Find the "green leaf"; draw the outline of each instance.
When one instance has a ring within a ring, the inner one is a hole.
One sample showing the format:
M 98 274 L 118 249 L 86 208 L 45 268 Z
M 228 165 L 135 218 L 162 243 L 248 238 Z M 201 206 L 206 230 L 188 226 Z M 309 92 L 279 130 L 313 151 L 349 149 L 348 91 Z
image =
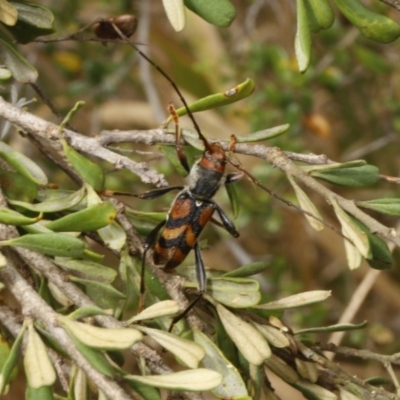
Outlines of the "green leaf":
M 81 202 L 86 192 L 86 188 L 84 186 L 76 192 L 71 192 L 65 195 L 65 192 L 57 193 L 59 196 L 55 198 L 38 203 L 32 204 L 32 203 L 15 200 L 10 200 L 11 205 L 22 207 L 28 210 L 33 211 L 50 213 L 63 211 L 71 208 L 75 206 Z M 63 194 L 63 196 L 60 195 Z
M 83 279 L 91 281 L 95 281 L 100 282 L 105 284 L 113 282 L 118 274 L 114 269 L 110 268 L 98 263 L 92 261 L 78 260 L 70 260 L 56 259 L 55 263 L 70 274 Z
M 43 342 L 31 323 L 28 327 L 29 332 L 27 344 L 24 357 L 24 367 L 29 386 L 35 389 L 45 386 L 50 386 L 56 381 L 56 373 L 48 355 L 47 350 Z
M 160 148 L 162 152 L 168 160 L 170 163 L 177 171 L 182 177 L 186 177 L 188 174 L 187 172 L 182 165 L 177 155 L 176 150 L 174 146 L 162 145 L 161 144 Z
M 8 199 L 16 199 L 28 202 L 32 201 L 35 199 L 38 192 L 38 188 L 37 185 L 23 175 L 19 173 L 5 170 L 0 167 L 0 185 L 4 193 Z
M 265 360 L 265 365 L 275 373 L 279 377 L 286 382 L 292 385 L 300 379 L 299 375 L 292 367 L 285 363 L 282 359 L 278 357 L 273 353 L 269 359 Z
M 7 68 L 3 66 L 0 66 L 0 81 L 5 81 L 9 80 L 12 76 L 12 75 L 11 71 Z
M 236 269 L 230 271 L 223 274 L 223 277 L 246 277 L 256 275 L 256 274 L 264 272 L 270 265 L 270 261 L 260 261 L 244 265 Z
M 325 170 L 320 169 L 310 172 L 313 177 L 319 178 L 338 185 L 357 187 L 368 186 L 376 183 L 379 179 L 379 169 L 372 165 L 367 164 L 359 167 L 347 168 L 338 167 L 336 168 L 329 168 L 329 167 Z
M 304 2 L 306 0 L 297 0 L 297 28 L 295 40 L 295 52 L 300 72 L 302 73 L 306 71 L 310 63 L 311 51 L 311 38 L 310 29 L 307 12 Z
M 0 377 L 0 395 L 2 394 L 6 386 L 13 380 L 14 380 L 17 374 L 17 367 L 20 360 L 21 354 L 21 348 L 22 342 L 26 329 L 26 325 L 23 325 L 16 338 L 11 348 L 12 349 L 8 349 L 8 344 L 1 338 L 1 343 L 2 347 L 7 346 L 8 351 L 2 350 L 1 354 L 0 363 L 1 370 Z
M 86 209 L 72 213 L 46 224 L 46 228 L 50 229 L 56 232 L 71 232 L 94 231 L 104 227 L 113 222 L 116 216 L 116 209 L 110 202 L 105 201 L 103 202 L 86 208 Z
M 300 307 L 318 302 L 324 301 L 331 295 L 331 291 L 314 290 L 316 291 L 311 291 L 300 293 L 278 300 L 256 306 L 253 308 L 268 310 L 276 310 L 293 308 Z
M 314 230 L 320 231 L 324 228 L 324 224 L 320 221 L 322 218 L 318 210 L 314 204 L 302 189 L 295 181 L 292 176 L 288 175 L 289 182 L 290 182 L 296 194 L 300 207 L 312 215 L 319 219 L 314 218 L 308 214 L 304 214 L 307 220 Z
M 262 335 L 266 339 L 268 343 L 274 347 L 279 348 L 284 348 L 290 346 L 290 342 L 284 332 L 277 328 L 273 326 L 267 325 L 263 325 L 253 322 L 253 324 Z
M 12 246 L 25 248 L 33 251 L 52 256 L 79 258 L 83 256 L 85 245 L 81 240 L 65 234 L 55 233 L 40 233 L 38 234 L 29 234 L 13 239 L 4 241 L 0 241 L 0 246 Z
M 170 300 L 166 300 L 164 301 L 160 301 L 146 308 L 141 312 L 127 321 L 128 324 L 130 324 L 137 321 L 141 321 L 160 317 L 164 316 L 171 315 L 178 313 L 180 309 L 179 305 L 176 301 Z
M 43 386 L 38 388 L 34 388 L 30 386 L 28 386 L 26 390 L 26 393 L 25 400 L 54 400 L 52 388 L 49 386 Z
M 237 143 L 245 143 L 262 141 L 271 139 L 279 136 L 284 133 L 288 131 L 290 127 L 290 124 L 285 124 L 279 126 L 259 131 L 246 135 L 235 135 Z
M 18 11 L 18 19 L 28 23 L 33 26 L 40 28 L 47 29 L 52 29 L 54 21 L 54 16 L 51 11 L 47 8 L 39 4 L 30 2 L 19 2 L 9 1 Z
M 36 37 L 50 34 L 55 32 L 53 26 L 54 20 L 54 16 L 49 9 L 39 4 L 26 2 L 23 3 L 19 2 L 10 2 L 18 11 L 18 22 L 12 27 L 9 30 L 18 42 L 25 44 L 35 39 Z
M 95 306 L 84 306 L 77 309 L 68 315 L 68 319 L 72 320 L 76 320 L 88 317 L 99 315 L 110 315 L 110 312 L 102 309 Z
M 305 7 L 307 11 L 308 16 L 308 20 L 310 24 L 311 31 L 316 32 L 322 29 L 327 29 L 332 26 L 335 16 L 332 8 L 330 5 L 328 0 L 305 0 Z
M 23 57 L 15 46 L 9 38 L 4 32 L 0 30 L 0 57 L 5 65 L 12 73 L 14 78 L 18 81 L 22 83 L 32 83 L 37 80 L 38 74 L 35 68 Z
M 336 394 L 316 384 L 310 382 L 303 379 L 299 379 L 298 381 L 293 384 L 293 386 L 303 393 L 306 398 L 316 400 L 337 400 L 338 398 Z
M 102 228 L 100 228 L 97 232 L 107 247 L 112 250 L 120 251 L 125 244 L 127 238 L 126 233 L 123 229 L 118 223 L 114 221 L 110 224 Z
M 400 35 L 400 25 L 391 19 L 381 14 L 372 11 L 366 7 L 358 0 L 333 0 L 339 9 L 349 21 L 357 27 L 364 36 L 372 40 L 382 43 L 390 43 L 397 39 Z
M 163 375 L 149 375 L 145 376 L 127 375 L 124 378 L 128 380 L 132 380 L 155 387 L 174 390 L 197 391 L 201 391 L 210 390 L 218 386 L 222 381 L 222 377 L 218 372 L 206 369 L 194 369 Z
M 71 320 L 66 317 L 59 317 L 59 320 L 63 327 L 63 328 L 67 330 L 69 334 L 75 336 L 80 342 L 89 347 L 104 350 L 117 350 L 126 349 L 142 339 L 142 334 L 137 329 L 127 328 L 103 328 L 76 321 Z
M 47 185 L 48 181 L 47 177 L 41 168 L 29 158 L 15 149 L 4 142 L 0 141 L 0 157 L 8 163 L 14 169 L 21 174 L 25 176 L 33 182 L 39 185 Z
M 138 326 L 137 329 L 146 334 L 167 350 L 176 356 L 180 362 L 190 368 L 197 368 L 199 363 L 205 355 L 205 353 L 202 347 L 192 341 L 181 338 L 171 333 L 162 331 L 161 330 Z
M 355 269 L 359 267 L 362 260 L 362 256 L 365 258 L 369 258 L 371 254 L 370 245 L 368 237 L 345 211 L 341 208 L 335 199 L 332 199 L 331 203 L 342 228 L 342 232 L 344 236 L 344 242 L 348 263 L 350 269 Z M 352 240 L 350 242 L 346 238 Z
M 97 191 L 102 191 L 104 184 L 104 173 L 101 167 L 97 164 L 82 155 L 69 146 L 67 142 L 63 138 L 61 141 L 66 156 L 68 160 L 77 172 L 84 182 L 88 183 L 90 185 Z
M 193 333 L 195 342 L 202 346 L 206 353 L 202 363 L 206 368 L 219 372 L 223 376 L 223 380 L 222 384 L 213 389 L 213 394 L 220 399 L 237 399 L 243 397 L 248 396 L 247 388 L 239 372 L 234 365 L 230 363 L 217 346 L 204 334 L 197 328 L 194 328 Z
M 130 387 L 137 393 L 145 400 L 162 400 L 159 390 L 146 384 L 143 384 L 139 382 L 136 382 L 132 380 L 128 380 L 126 384 Z
M 365 201 L 357 201 L 356 204 L 360 207 L 373 210 L 381 213 L 393 216 L 400 216 L 400 198 L 381 198 Z
M 337 324 L 324 327 L 318 327 L 302 329 L 295 332 L 294 334 L 297 335 L 308 333 L 332 332 L 339 332 L 355 330 L 362 329 L 367 326 L 368 323 L 369 322 L 365 321 L 359 324 Z
M 103 283 L 70 276 L 70 280 L 81 284 L 85 286 L 88 295 L 99 307 L 104 308 L 110 308 L 115 304 L 112 304 L 120 300 L 123 300 L 127 297 L 122 293 L 120 292 L 112 286 L 108 284 L 103 284 Z
M 25 216 L 15 211 L 5 207 L 0 207 L 0 223 L 11 225 L 19 226 L 28 225 L 35 223 L 42 219 L 43 214 L 42 213 L 37 216 L 38 217 L 30 218 Z
M 259 282 L 253 279 L 245 278 L 223 277 L 216 278 L 209 278 L 207 285 L 207 293 L 219 302 L 233 308 L 246 308 L 255 306 L 261 300 L 261 296 Z
M 216 309 L 226 332 L 235 344 L 238 349 L 250 364 L 256 365 L 260 365 L 271 356 L 271 351 L 268 344 L 256 328 L 241 319 L 221 305 L 217 304 Z
M 366 259 L 368 263 L 372 268 L 380 270 L 385 269 L 389 269 L 393 266 L 393 261 L 391 252 L 386 242 L 381 239 L 377 236 L 372 233 L 362 222 L 351 216 L 350 216 L 355 224 L 365 233 L 369 241 L 371 253 L 370 257 Z
M 221 27 L 228 27 L 236 17 L 236 11 L 234 5 L 230 1 L 226 0 L 211 1 L 197 0 L 184 0 L 185 5 L 192 11 L 208 22 L 214 25 Z
M 213 94 L 200 99 L 189 105 L 189 108 L 192 113 L 203 111 L 230 104 L 236 102 L 245 98 L 249 96 L 253 93 L 255 86 L 254 81 L 249 78 L 247 78 L 244 82 L 231 89 L 228 90 L 222 93 Z M 178 109 L 177 108 L 176 113 L 180 116 L 186 115 L 187 111 L 185 107 L 182 107 Z M 173 119 L 170 115 L 164 124 L 168 124 Z M 216 3 L 212 2 L 212 6 L 214 7 Z
M 78 350 L 93 367 L 103 374 L 111 378 L 115 375 L 114 371 L 110 363 L 105 356 L 102 351 L 98 349 L 94 349 L 86 345 L 81 342 L 73 335 L 69 336 L 73 342 Z

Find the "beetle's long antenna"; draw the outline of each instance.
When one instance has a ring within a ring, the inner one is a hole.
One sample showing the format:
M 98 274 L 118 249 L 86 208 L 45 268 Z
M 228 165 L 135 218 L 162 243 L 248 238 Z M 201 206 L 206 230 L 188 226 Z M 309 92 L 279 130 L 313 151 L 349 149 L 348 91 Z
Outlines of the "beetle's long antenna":
M 195 129 L 198 133 L 199 137 L 203 143 L 206 150 L 210 150 L 210 146 L 207 140 L 202 133 L 201 130 L 182 93 L 176 84 L 173 80 L 165 71 L 143 52 L 134 44 L 130 41 L 128 37 L 112 22 L 110 22 L 114 29 L 125 42 L 133 48 L 148 62 L 158 71 L 162 74 L 166 80 L 170 83 L 173 88 L 186 109 L 187 113 L 193 124 Z

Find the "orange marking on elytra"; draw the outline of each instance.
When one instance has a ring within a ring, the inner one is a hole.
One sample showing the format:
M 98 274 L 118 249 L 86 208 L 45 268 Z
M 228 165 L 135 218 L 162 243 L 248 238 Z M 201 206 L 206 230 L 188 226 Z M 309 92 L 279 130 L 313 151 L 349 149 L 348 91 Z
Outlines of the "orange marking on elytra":
M 174 207 L 171 209 L 170 214 L 170 218 L 174 219 L 178 219 L 187 217 L 191 213 L 192 209 L 192 202 L 188 199 L 181 200 L 179 199 L 174 203 Z

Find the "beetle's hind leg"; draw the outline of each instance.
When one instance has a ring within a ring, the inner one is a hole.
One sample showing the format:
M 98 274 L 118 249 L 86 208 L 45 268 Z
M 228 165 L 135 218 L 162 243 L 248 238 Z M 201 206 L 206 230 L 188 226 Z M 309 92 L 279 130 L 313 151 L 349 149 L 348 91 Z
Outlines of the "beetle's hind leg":
M 195 256 L 195 263 L 196 273 L 198 284 L 198 294 L 194 300 L 179 314 L 173 318 L 171 324 L 169 328 L 169 332 L 171 332 L 174 325 L 188 314 L 188 313 L 197 303 L 202 297 L 205 292 L 206 288 L 206 283 L 207 281 L 205 268 L 203 260 L 201 256 L 200 246 L 197 241 L 194 246 Z

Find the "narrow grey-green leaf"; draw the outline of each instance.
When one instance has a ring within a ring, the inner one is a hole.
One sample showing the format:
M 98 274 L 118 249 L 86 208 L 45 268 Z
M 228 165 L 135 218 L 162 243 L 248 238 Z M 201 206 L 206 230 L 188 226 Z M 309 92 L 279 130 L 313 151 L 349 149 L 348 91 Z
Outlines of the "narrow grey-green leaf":
M 22 83 L 32 83 L 37 80 L 38 74 L 36 70 L 21 54 L 12 42 L 4 32 L 0 31 L 0 57 L 6 66 L 12 73 L 16 80 Z
M 199 363 L 203 359 L 205 352 L 202 347 L 192 341 L 187 340 L 176 336 L 170 333 L 155 329 L 144 327 L 139 326 L 136 328 L 145 333 L 152 338 L 167 350 L 173 354 L 184 364 L 190 368 L 197 368 Z
M 370 258 L 371 254 L 370 246 L 369 241 L 367 236 L 355 223 L 352 219 L 339 205 L 336 200 L 337 199 L 332 199 L 331 202 L 334 209 L 335 213 L 341 224 L 343 234 L 353 242 L 351 243 L 345 239 L 345 247 L 349 262 L 349 267 L 352 269 L 359 267 L 356 263 L 352 263 L 349 261 L 357 261 L 357 259 L 351 259 L 352 255 L 353 248 L 354 246 L 362 256 L 366 258 Z
M 109 377 L 114 377 L 114 371 L 111 365 L 101 350 L 92 348 L 80 342 L 74 335 L 70 335 L 71 338 L 78 350 L 93 367 L 105 375 Z
M 253 279 L 245 278 L 220 277 L 218 278 L 212 278 L 208 280 L 207 289 L 208 293 L 218 301 L 232 308 L 246 308 L 255 306 L 261 300 L 261 296 L 259 282 Z
M 311 35 L 309 25 L 307 12 L 305 7 L 304 0 L 297 0 L 297 28 L 295 40 L 295 52 L 300 72 L 302 73 L 306 71 L 308 67 L 310 62 L 311 52 Z
M 34 162 L 23 154 L 13 148 L 2 141 L 0 141 L 0 157 L 2 158 L 17 171 L 39 185 L 46 185 L 48 181 L 47 177 L 41 168 Z
M 159 317 L 164 316 L 175 314 L 180 310 L 179 304 L 175 301 L 171 300 L 164 300 L 166 301 L 161 301 L 154 304 L 148 307 L 138 314 L 130 319 L 128 322 L 128 324 L 132 323 L 136 321 L 140 321 Z
M 310 213 L 319 219 L 314 218 L 306 213 L 305 216 L 309 223 L 315 230 L 320 231 L 324 228 L 324 224 L 320 221 L 322 218 L 318 210 L 314 204 L 306 194 L 290 175 L 288 175 L 289 182 L 290 182 L 296 194 L 300 207 L 309 213 Z
M 223 274 L 223 277 L 246 277 L 255 275 L 263 272 L 270 266 L 270 262 L 268 261 L 259 261 L 257 262 L 249 263 L 237 268 Z
M 42 219 L 43 214 L 42 213 L 40 214 L 36 217 L 31 218 L 23 215 L 18 212 L 5 207 L 0 207 L 0 223 L 11 225 L 19 226 L 30 225 L 35 223 Z
M 65 234 L 57 233 L 40 233 L 38 234 L 29 234 L 13 239 L 0 242 L 0 246 L 10 246 L 21 247 L 51 256 L 68 257 L 82 257 L 84 252 L 85 245 L 81 240 Z
M 321 327 L 307 328 L 299 330 L 294 333 L 296 335 L 307 333 L 333 332 L 338 332 L 354 330 L 362 329 L 367 326 L 368 323 L 369 322 L 365 321 L 359 324 L 337 324 L 324 327 Z
M 371 232 L 365 224 L 355 218 L 351 216 L 350 217 L 355 224 L 357 226 L 366 234 L 369 242 L 371 254 L 367 261 L 371 267 L 379 270 L 386 269 L 390 269 L 393 263 L 392 254 L 386 242 Z
M 379 169 L 372 165 L 367 164 L 359 167 L 345 168 L 341 168 L 321 170 L 321 169 L 311 172 L 312 176 L 338 185 L 355 187 L 359 187 L 372 185 L 376 183 L 379 179 Z
M 31 203 L 14 200 L 9 200 L 12 205 L 18 206 L 31 211 L 43 212 L 50 213 L 57 212 L 69 209 L 75 206 L 82 201 L 86 191 L 85 187 L 83 187 L 77 191 L 58 198 L 52 199 L 38 203 L 33 204 Z
M 95 306 L 84 306 L 77 309 L 68 315 L 68 319 L 75 320 L 93 316 L 100 315 L 110 315 L 112 314 L 111 310 L 107 311 Z
M 97 233 L 98 233 L 107 247 L 113 250 L 120 251 L 125 244 L 127 237 L 125 232 L 122 228 L 117 222 L 113 221 L 112 223 L 102 228 L 98 229 Z
M 218 398 L 223 399 L 239 399 L 248 396 L 247 388 L 239 372 L 234 365 L 230 363 L 217 346 L 204 334 L 199 329 L 195 328 L 193 330 L 194 340 L 204 349 L 206 354 L 201 363 L 207 368 L 219 372 L 223 377 L 223 383 L 213 390 L 213 394 Z
M 169 21 L 175 31 L 179 32 L 184 28 L 185 24 L 185 12 L 183 0 L 163 0 L 163 5 Z
M 227 333 L 245 358 L 246 358 L 248 362 L 254 365 L 259 365 L 263 363 L 265 359 L 271 356 L 271 351 L 266 341 L 256 328 L 241 319 L 221 305 L 217 304 L 216 309 L 223 325 Z
M 300 307 L 318 302 L 324 301 L 326 299 L 331 295 L 331 291 L 314 290 L 316 291 L 310 291 L 297 294 L 278 300 L 256 306 L 253 308 L 268 310 L 276 310 Z
M 236 135 L 237 143 L 245 143 L 262 141 L 271 139 L 281 135 L 289 130 L 291 124 L 285 124 L 279 126 L 259 131 L 246 135 Z
M 369 209 L 385 214 L 400 217 L 400 198 L 379 198 L 375 199 L 366 201 L 357 201 L 356 204 L 361 207 Z
M 290 343 L 290 342 L 286 335 L 279 329 L 275 327 L 268 325 L 264 325 L 253 322 L 253 324 L 265 338 L 268 342 L 268 343 L 274 347 L 278 348 L 282 348 L 289 347 Z
M 221 0 L 209 2 L 210 1 L 196 0 L 185 0 L 185 5 L 192 11 L 197 14 L 206 21 L 214 25 L 221 27 L 228 27 L 232 22 L 236 16 L 236 11 L 234 5 L 228 0 Z
M 103 328 L 71 320 L 65 317 L 59 317 L 60 321 L 62 325 L 69 333 L 73 335 L 81 342 L 85 345 L 94 348 L 106 350 L 110 350 L 125 349 L 130 347 L 135 343 L 142 339 L 142 334 L 137 329 L 127 328 L 117 328 L 113 329 L 109 328 Z
M 45 386 L 50 386 L 56 381 L 56 373 L 48 355 L 47 350 L 42 340 L 33 327 L 33 324 L 29 324 L 28 327 L 29 332 L 27 344 L 24 357 L 24 366 L 29 386 L 36 389 Z
M 54 16 L 49 9 L 39 4 L 26 2 L 27 3 L 15 2 L 11 1 L 10 3 L 17 9 L 18 13 L 18 19 L 28 23 L 33 26 L 44 29 L 53 29 Z
M 26 328 L 26 325 L 23 325 L 16 338 L 12 346 L 6 359 L 1 361 L 2 365 L 0 376 L 0 395 L 2 394 L 5 388 L 10 382 L 10 381 L 14 379 L 16 375 L 16 368 L 20 360 L 20 355 L 22 342 Z
M 25 400 L 54 400 L 52 388 L 49 386 L 42 386 L 38 388 L 34 388 L 30 386 L 28 386 L 26 390 L 26 393 Z
M 194 369 L 163 375 L 150 375 L 144 376 L 128 375 L 123 378 L 130 380 L 134 380 L 155 387 L 174 390 L 199 391 L 211 390 L 221 384 L 223 378 L 218 372 L 206 369 Z
M 286 382 L 290 384 L 294 384 L 296 382 L 300 379 L 299 375 L 292 367 L 285 363 L 282 359 L 278 357 L 273 353 L 272 356 L 265 361 L 265 366 L 272 370 L 274 373 Z
M 77 282 L 85 286 L 87 293 L 97 305 L 103 308 L 110 308 L 111 305 L 110 302 L 114 302 L 118 300 L 123 300 L 127 297 L 112 286 L 108 284 L 104 284 L 100 282 L 79 278 L 74 276 L 70 276 L 70 281 Z
M 105 284 L 110 283 L 114 281 L 118 273 L 114 269 L 92 261 L 80 260 L 70 260 L 56 259 L 55 263 L 69 273 L 82 279 L 100 282 Z
M 303 379 L 300 379 L 292 385 L 302 392 L 307 398 L 311 398 L 317 400 L 337 400 L 338 398 L 336 394 L 316 384 L 310 382 Z

